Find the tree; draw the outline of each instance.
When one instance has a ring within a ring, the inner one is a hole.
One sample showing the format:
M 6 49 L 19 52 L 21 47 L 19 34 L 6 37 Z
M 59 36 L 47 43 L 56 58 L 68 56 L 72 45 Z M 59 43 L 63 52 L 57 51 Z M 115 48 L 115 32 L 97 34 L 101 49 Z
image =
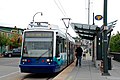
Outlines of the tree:
M 21 35 L 17 34 L 18 33 L 13 33 L 11 39 L 10 37 L 11 45 L 11 46 L 15 48 L 20 47 L 22 43 L 22 39 Z
M 11 42 L 10 41 L 9 37 L 4 34 L 1 34 L 0 32 L 0 41 L 1 51 L 2 53 L 2 47 L 7 45 Z
M 120 33 L 118 31 L 117 34 L 112 35 L 110 42 L 110 51 L 113 52 L 120 52 Z

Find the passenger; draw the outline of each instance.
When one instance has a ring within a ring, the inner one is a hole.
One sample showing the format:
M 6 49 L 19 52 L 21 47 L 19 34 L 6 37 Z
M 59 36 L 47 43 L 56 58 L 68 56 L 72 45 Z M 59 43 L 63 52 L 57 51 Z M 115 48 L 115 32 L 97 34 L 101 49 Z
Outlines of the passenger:
M 75 55 L 77 59 L 76 62 L 76 66 L 78 66 L 78 62 L 79 62 L 79 66 L 81 66 L 81 62 L 82 54 L 83 51 L 81 47 L 79 46 L 81 45 L 77 45 L 77 49 L 75 51 Z
M 83 60 L 87 60 L 86 59 L 87 50 L 85 48 L 83 51 Z
M 86 53 L 83 53 L 83 60 L 86 60 Z

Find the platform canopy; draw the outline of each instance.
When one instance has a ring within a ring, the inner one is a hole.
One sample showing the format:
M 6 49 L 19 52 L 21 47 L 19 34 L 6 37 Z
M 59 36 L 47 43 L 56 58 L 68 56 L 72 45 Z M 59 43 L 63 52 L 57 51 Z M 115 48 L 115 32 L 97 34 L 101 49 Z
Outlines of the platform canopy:
M 71 23 L 71 25 L 74 31 L 78 34 L 80 38 L 90 40 L 94 40 L 94 38 L 96 35 L 98 31 L 99 27 L 96 25 L 80 24 L 81 23 Z

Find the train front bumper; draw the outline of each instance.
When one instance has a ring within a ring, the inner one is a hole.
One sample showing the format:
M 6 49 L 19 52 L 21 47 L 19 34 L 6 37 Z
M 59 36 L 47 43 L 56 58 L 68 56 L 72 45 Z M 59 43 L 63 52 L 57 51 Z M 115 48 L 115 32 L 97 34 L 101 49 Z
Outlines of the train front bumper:
M 58 66 L 57 68 L 55 65 L 19 65 L 21 72 L 28 73 L 54 73 L 59 71 L 60 70 Z

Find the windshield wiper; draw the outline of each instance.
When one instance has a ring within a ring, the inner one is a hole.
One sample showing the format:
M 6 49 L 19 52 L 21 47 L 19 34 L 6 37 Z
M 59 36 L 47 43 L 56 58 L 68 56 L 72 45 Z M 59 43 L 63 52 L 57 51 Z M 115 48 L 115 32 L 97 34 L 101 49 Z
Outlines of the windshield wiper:
M 42 53 L 43 54 L 36 59 L 38 60 L 44 55 L 48 52 L 52 50 L 49 48 L 46 52 Z
M 50 43 L 51 47 L 50 45 L 48 49 L 46 52 L 42 53 L 43 54 L 36 59 L 38 60 L 44 55 L 48 52 L 52 50 L 52 43 L 51 41 L 51 45 Z

